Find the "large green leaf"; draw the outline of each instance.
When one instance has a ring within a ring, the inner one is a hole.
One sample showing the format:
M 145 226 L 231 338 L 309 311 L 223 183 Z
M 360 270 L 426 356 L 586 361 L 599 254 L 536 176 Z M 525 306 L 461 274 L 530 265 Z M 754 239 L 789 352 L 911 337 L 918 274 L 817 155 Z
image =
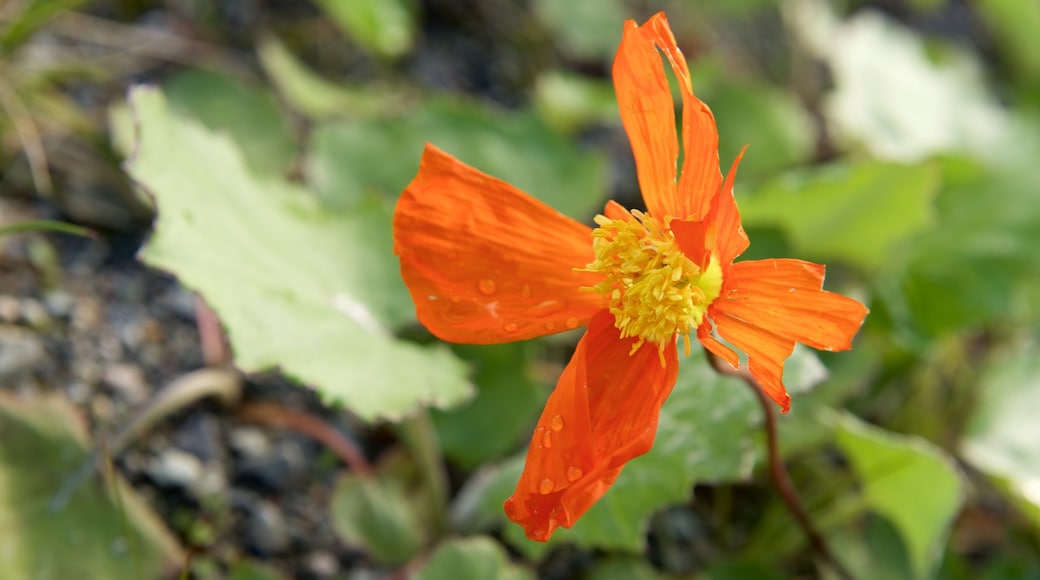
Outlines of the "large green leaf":
M 510 562 L 508 555 L 499 543 L 487 537 L 479 536 L 467 538 L 452 539 L 438 546 L 425 564 L 414 576 L 415 580 L 483 580 L 487 579 L 506 580 L 531 580 L 534 576 L 530 571 Z
M 872 510 L 888 519 L 902 536 L 916 578 L 930 578 L 940 559 L 949 527 L 963 500 L 963 485 L 960 473 L 951 458 L 939 449 L 920 438 L 895 434 L 864 423 L 849 414 L 835 416 L 835 441 L 847 457 L 859 478 L 865 499 Z
M 967 425 L 961 448 L 963 455 L 971 464 L 998 480 L 1014 499 L 1023 504 L 1024 512 L 1029 514 L 1035 526 L 1040 530 L 1040 444 L 1040 423 L 1036 419 L 1036 411 L 1040 406 L 1040 347 L 1032 341 L 997 359 L 986 368 L 979 380 L 979 396 L 974 413 Z
M 75 408 L 63 398 L 20 399 L 0 392 L 0 560 L 4 579 L 64 580 L 70 578 L 101 578 L 120 580 L 162 577 L 163 571 L 184 561 L 180 547 L 143 500 L 118 475 L 95 476 L 78 483 L 76 474 L 90 457 L 85 426 Z
M 740 209 L 745 226 L 776 226 L 784 230 L 798 256 L 825 260 L 840 259 L 869 268 L 877 267 L 887 259 L 898 243 L 928 226 L 932 220 L 932 200 L 940 183 L 937 168 L 926 165 L 902 165 L 886 163 L 863 163 L 856 165 L 834 165 L 816 169 L 794 171 L 761 187 L 754 195 L 740 199 Z
M 1040 267 L 1040 206 L 1036 202 L 1035 173 L 1027 169 L 987 170 L 974 162 L 950 157 L 941 161 L 944 185 L 936 201 L 937 227 L 912 239 L 891 256 L 891 266 L 878 285 L 898 326 L 904 326 L 915 335 L 927 338 L 982 325 L 1009 322 L 1024 323 L 1040 314 L 1040 304 L 1036 295 L 1035 277 Z
M 324 9 L 342 30 L 361 45 L 375 53 L 390 57 L 400 56 L 409 51 L 414 41 L 415 21 L 415 10 L 410 0 L 317 0 L 317 4 Z
M 228 135 L 234 142 L 252 172 L 272 176 L 285 175 L 296 153 L 296 146 L 287 124 L 272 94 L 264 88 L 214 73 L 188 70 L 174 75 L 165 85 L 165 90 L 172 109 L 186 113 L 198 120 L 211 130 Z
M 323 209 L 305 190 L 277 178 L 263 178 L 250 173 L 232 142 L 171 111 L 160 91 L 139 88 L 130 94 L 142 137 L 135 157 L 127 163 L 128 172 L 156 198 L 159 216 L 154 234 L 140 255 L 148 264 L 174 272 L 185 285 L 199 291 L 225 324 L 239 366 L 249 372 L 277 367 L 317 388 L 327 399 L 343 402 L 365 419 L 398 417 L 421 404 L 452 405 L 470 392 L 463 365 L 445 348 L 423 348 L 393 338 L 391 329 L 412 317 L 412 307 L 392 256 L 389 210 L 377 203 L 360 204 L 350 212 L 333 213 Z
M 605 163 L 601 156 L 578 150 L 572 141 L 554 132 L 531 112 L 508 113 L 469 102 L 437 98 L 428 100 L 405 117 L 386 119 L 358 119 L 323 125 L 314 130 L 308 177 L 325 199 L 335 204 L 351 204 L 370 189 L 395 196 L 414 178 L 425 142 L 429 142 L 458 157 L 463 161 L 516 186 L 551 205 L 562 213 L 582 220 L 597 210 L 605 195 Z

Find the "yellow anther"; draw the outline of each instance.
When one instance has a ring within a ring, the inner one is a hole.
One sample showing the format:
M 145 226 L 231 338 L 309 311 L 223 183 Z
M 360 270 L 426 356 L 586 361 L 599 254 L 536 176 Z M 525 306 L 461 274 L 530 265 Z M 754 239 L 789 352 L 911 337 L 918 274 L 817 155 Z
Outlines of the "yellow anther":
M 592 232 L 595 260 L 581 270 L 605 275 L 604 281 L 591 288 L 610 298 L 609 309 L 615 317 L 615 325 L 621 332 L 621 337 L 638 337 L 632 353 L 648 341 L 658 346 L 663 364 L 664 349 L 673 345 L 677 336 L 683 336 L 687 354 L 690 349 L 690 336 L 702 322 L 707 308 L 720 294 L 722 283 L 722 269 L 714 253 L 707 265 L 698 265 L 683 254 L 672 232 L 650 216 L 637 210 L 632 210 L 633 219 L 613 220 L 599 214 L 594 221 L 599 227 Z

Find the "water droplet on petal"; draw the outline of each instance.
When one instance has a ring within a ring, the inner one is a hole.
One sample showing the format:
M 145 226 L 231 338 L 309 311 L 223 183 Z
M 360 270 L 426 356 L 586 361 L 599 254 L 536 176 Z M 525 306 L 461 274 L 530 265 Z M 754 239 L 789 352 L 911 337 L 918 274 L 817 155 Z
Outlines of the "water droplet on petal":
M 570 466 L 567 471 L 567 478 L 570 482 L 574 482 L 581 478 L 584 473 L 582 469 L 574 466 Z
M 515 323 L 508 323 L 503 326 L 504 330 L 509 333 L 516 332 L 518 329 L 518 325 Z
M 530 285 L 526 284 L 524 284 L 521 289 L 521 296 L 524 298 L 528 298 L 531 296 L 532 292 Z
M 550 493 L 555 489 L 555 485 L 550 479 L 546 478 L 541 481 L 538 488 L 539 492 L 544 495 Z
M 563 310 L 565 305 L 561 302 L 557 300 L 545 300 L 536 305 L 529 308 L 523 313 L 526 315 L 535 318 L 540 318 L 548 316 Z
M 578 327 L 580 320 L 576 317 L 571 316 L 566 319 L 565 324 L 568 329 L 573 329 Z
M 552 417 L 550 423 L 550 428 L 554 431 L 560 432 L 564 427 L 564 420 L 561 415 L 557 414 Z
M 542 447 L 547 449 L 552 447 L 552 441 L 551 432 L 547 431 L 544 431 L 542 437 L 541 443 Z
M 546 330 L 552 331 L 556 329 L 556 324 L 553 322 L 547 322 L 545 325 Z
M 796 292 L 796 288 L 792 287 L 790 287 L 788 291 L 790 293 L 794 293 Z
M 489 296 L 494 294 L 496 290 L 496 285 L 494 281 L 490 279 L 481 279 L 478 283 L 478 288 L 479 292 L 485 295 Z

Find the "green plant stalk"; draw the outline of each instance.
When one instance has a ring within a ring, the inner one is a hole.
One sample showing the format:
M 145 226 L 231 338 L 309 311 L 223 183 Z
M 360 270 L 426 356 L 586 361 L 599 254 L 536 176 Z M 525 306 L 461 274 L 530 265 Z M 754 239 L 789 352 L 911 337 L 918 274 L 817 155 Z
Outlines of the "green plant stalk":
M 437 434 L 428 412 L 420 410 L 397 425 L 398 435 L 417 465 L 427 500 L 431 538 L 438 539 L 447 532 L 448 478 L 443 466 L 443 459 Z
M 50 231 L 75 235 L 96 239 L 98 235 L 93 230 L 59 221 L 47 220 L 32 220 L 15 223 L 7 226 L 0 227 L 0 237 L 8 235 L 30 232 Z

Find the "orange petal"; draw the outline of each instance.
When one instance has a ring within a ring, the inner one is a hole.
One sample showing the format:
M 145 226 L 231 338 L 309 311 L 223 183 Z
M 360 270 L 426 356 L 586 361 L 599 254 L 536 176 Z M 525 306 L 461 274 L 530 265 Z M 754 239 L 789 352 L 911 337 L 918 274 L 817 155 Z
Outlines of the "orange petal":
M 653 444 L 660 408 L 676 383 L 677 350 L 670 346 L 664 349 L 665 363 L 662 367 L 657 346 L 648 343 L 629 356 L 635 338 L 620 339 L 611 314 L 604 310 L 590 321 L 589 327 L 549 399 L 532 437 L 524 470 L 514 493 L 505 503 L 506 516 L 524 528 L 528 538 L 545 542 L 558 526 L 571 527 L 584 512 L 608 490 L 626 462 L 647 452 Z
M 675 219 L 670 222 L 670 227 L 683 253 L 702 268 L 706 266 L 713 251 L 722 264 L 728 264 L 747 249 L 749 241 L 741 225 L 739 211 L 733 193 L 733 180 L 744 151 L 742 150 L 735 160 L 719 194 L 715 196 L 711 207 L 703 219 L 692 221 Z
M 717 126 L 712 113 L 705 103 L 699 100 L 694 94 L 686 59 L 679 49 L 664 13 L 660 12 L 649 19 L 641 29 L 646 40 L 655 44 L 663 53 L 677 79 L 683 103 L 682 120 L 682 140 L 683 162 L 678 184 L 678 191 L 675 197 L 664 201 L 668 211 L 660 216 L 669 215 L 683 219 L 702 217 L 708 212 L 712 198 L 718 193 L 722 178 L 719 165 Z
M 685 217 L 677 200 L 676 178 L 677 174 L 678 144 L 673 100 L 659 55 L 653 41 L 646 37 L 633 20 L 625 23 L 622 40 L 615 57 L 612 73 L 622 124 L 629 138 L 635 160 L 640 188 L 649 213 L 661 220 L 666 216 Z
M 600 281 L 599 276 L 574 270 L 593 261 L 590 228 L 562 215 L 541 202 L 506 183 L 478 171 L 432 145 L 426 145 L 418 174 L 399 197 L 394 216 L 394 252 L 400 257 L 402 276 L 415 304 L 419 320 L 437 337 L 452 342 L 483 344 L 527 339 L 582 326 L 605 304 L 600 293 L 579 290 Z
M 748 370 L 770 398 L 780 405 L 782 412 L 788 412 L 790 405 L 790 397 L 782 381 L 784 362 L 793 350 L 794 342 L 778 336 L 769 331 L 749 324 L 739 319 L 713 312 L 709 308 L 709 314 L 715 321 L 719 334 L 730 343 L 748 355 Z
M 786 408 L 788 398 L 781 381 L 784 361 L 790 354 L 795 341 L 823 350 L 844 350 L 849 348 L 868 311 L 864 305 L 854 299 L 822 290 L 825 266 L 789 258 L 736 262 L 725 270 L 722 294 L 710 307 L 709 314 L 716 324 L 720 335 L 736 347 L 748 354 L 750 371 L 775 400 Z
M 705 318 L 697 330 L 697 336 L 699 341 L 708 351 L 717 356 L 726 362 L 734 369 L 739 368 L 739 356 L 734 351 L 723 344 L 713 336 L 713 327 L 709 318 Z
M 605 205 L 603 215 L 608 218 L 614 220 L 633 220 L 634 218 L 632 214 L 623 206 L 619 203 L 613 200 L 609 200 Z
M 721 264 L 729 264 L 749 247 L 749 240 L 742 226 L 738 207 L 734 195 L 734 181 L 739 164 L 746 149 L 746 145 L 736 157 L 726 178 L 721 190 L 714 200 L 712 215 L 717 227 L 717 237 L 715 241 L 714 248 L 718 255 Z

